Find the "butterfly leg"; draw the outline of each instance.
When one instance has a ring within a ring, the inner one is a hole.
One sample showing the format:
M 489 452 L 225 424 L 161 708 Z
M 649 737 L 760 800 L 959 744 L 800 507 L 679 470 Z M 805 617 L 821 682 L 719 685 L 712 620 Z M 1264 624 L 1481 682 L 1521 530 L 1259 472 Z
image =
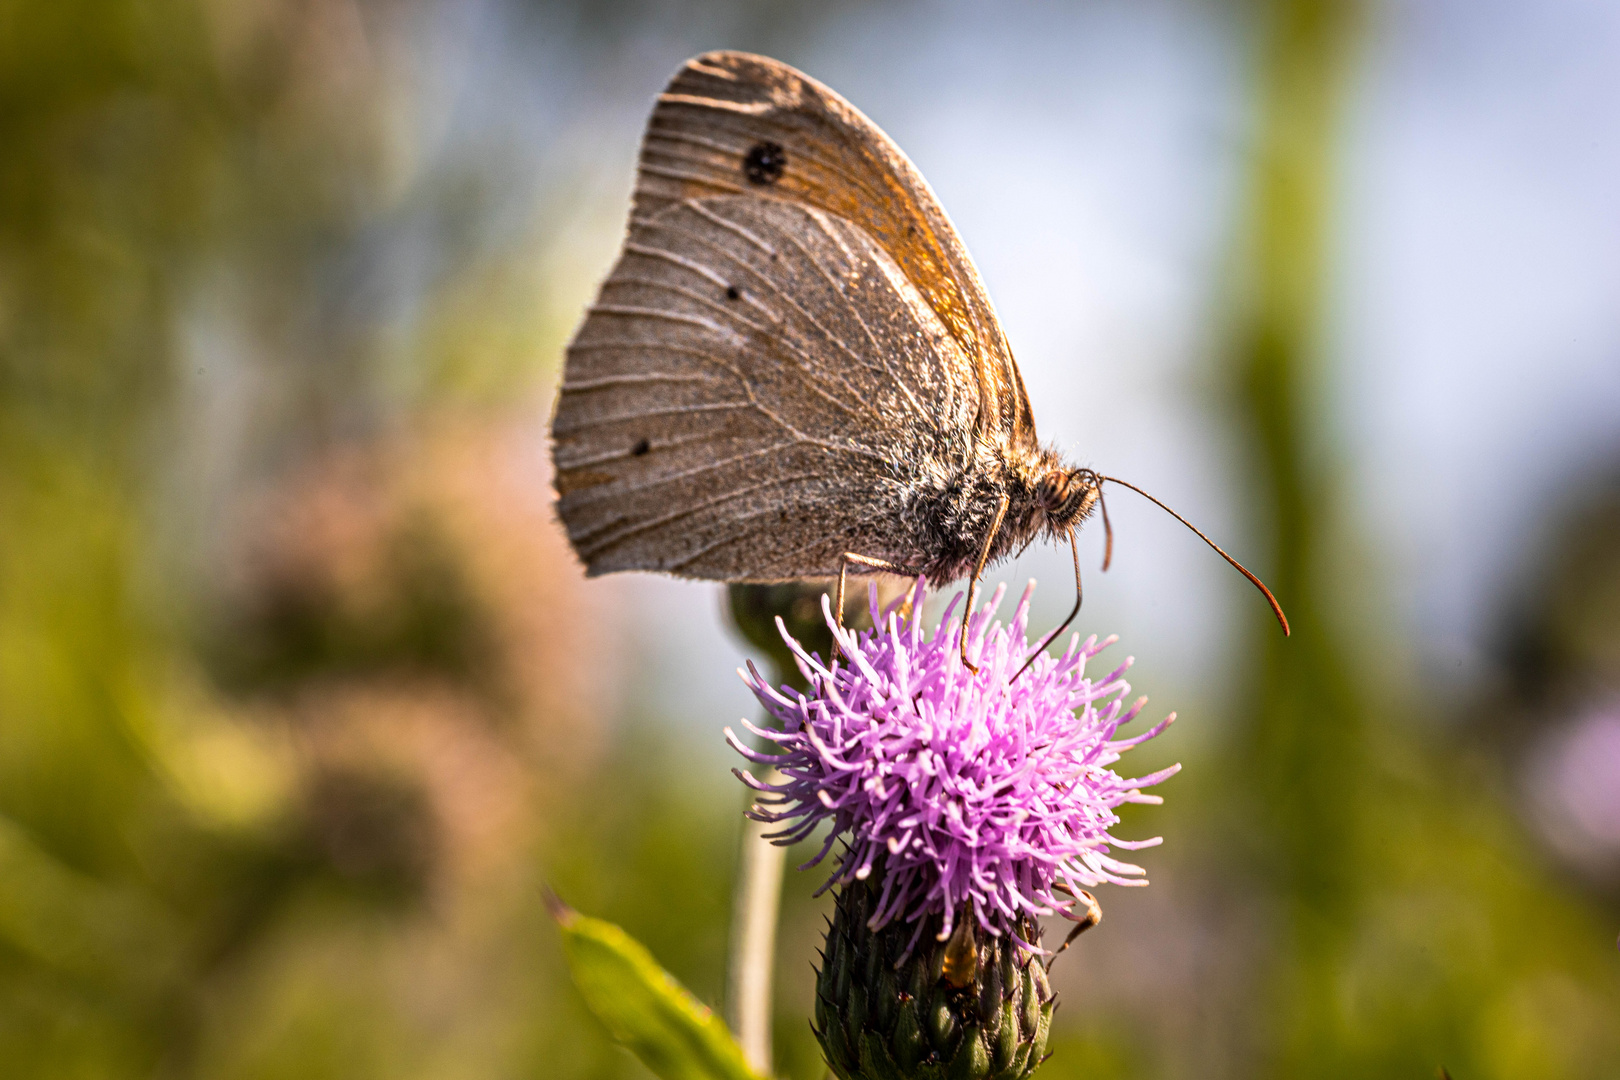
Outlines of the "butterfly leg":
M 1076 588 L 1076 596 L 1074 605 L 1066 619 L 1055 629 L 1043 637 L 1039 643 L 1029 654 L 1028 658 L 1013 677 L 1014 681 L 1021 676 L 1045 650 L 1049 644 L 1073 622 L 1081 609 L 1083 598 L 1083 591 L 1077 545 L 1074 528 L 1071 526 L 1068 532 L 1073 560 Z
M 1068 916 L 1076 922 L 1075 926 L 1071 929 L 1062 945 L 1053 953 L 1046 966 L 1049 970 L 1056 957 L 1068 948 L 1081 933 L 1099 924 L 1102 917 L 1101 907 L 1089 891 L 1080 890 L 1076 899 L 1086 904 L 1085 913 L 1077 917 L 1072 914 Z
M 907 577 L 915 578 L 920 576 L 920 571 L 916 571 L 885 560 L 847 551 L 842 554 L 835 604 L 837 624 L 840 630 L 844 628 L 843 618 L 846 589 L 847 573 L 851 564 L 861 565 Z
M 980 579 L 988 560 L 995 539 L 999 531 L 1010 503 L 1009 496 L 1002 494 L 995 517 L 989 529 L 970 581 L 966 607 L 963 614 L 962 630 L 960 640 L 962 664 L 977 675 L 979 668 L 967 659 L 968 638 L 968 629 L 976 601 Z

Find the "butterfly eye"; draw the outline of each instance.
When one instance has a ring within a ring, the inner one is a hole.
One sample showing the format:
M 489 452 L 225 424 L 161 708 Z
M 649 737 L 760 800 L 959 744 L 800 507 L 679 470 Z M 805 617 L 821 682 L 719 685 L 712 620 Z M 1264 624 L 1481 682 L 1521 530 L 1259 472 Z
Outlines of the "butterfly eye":
M 1058 470 L 1053 470 L 1044 475 L 1037 484 L 1036 493 L 1038 504 L 1049 513 L 1060 508 L 1067 499 L 1069 483 L 1068 474 Z
M 763 141 L 754 145 L 748 152 L 743 161 L 743 171 L 749 181 L 757 185 L 768 185 L 776 182 L 782 176 L 786 163 L 785 149 L 778 143 L 770 141 Z

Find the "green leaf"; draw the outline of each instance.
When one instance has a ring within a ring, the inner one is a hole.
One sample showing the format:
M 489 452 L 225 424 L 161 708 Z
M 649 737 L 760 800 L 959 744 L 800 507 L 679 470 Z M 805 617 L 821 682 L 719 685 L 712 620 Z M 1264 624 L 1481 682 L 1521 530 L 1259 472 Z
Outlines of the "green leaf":
M 618 1042 L 632 1051 L 648 1068 L 664 1080 L 762 1080 L 750 1067 L 724 1023 L 658 964 L 648 950 L 616 925 L 579 914 L 549 895 L 549 905 L 562 931 L 564 949 L 575 983 L 592 1011 Z

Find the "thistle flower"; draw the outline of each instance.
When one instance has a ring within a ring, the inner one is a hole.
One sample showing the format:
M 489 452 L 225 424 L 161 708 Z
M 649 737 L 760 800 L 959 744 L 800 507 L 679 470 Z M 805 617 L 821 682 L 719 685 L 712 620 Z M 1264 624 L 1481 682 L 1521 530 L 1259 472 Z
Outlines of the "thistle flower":
M 866 880 L 882 867 L 867 923 L 875 932 L 897 918 L 920 934 L 926 916 L 938 915 L 938 940 L 950 938 L 959 913 L 968 912 L 990 936 L 1010 932 L 1023 947 L 1040 951 L 1037 943 L 1018 936 L 1024 918 L 1059 913 L 1079 920 L 1090 906 L 1081 890 L 1103 883 L 1146 885 L 1143 869 L 1110 856 L 1110 850 L 1156 846 L 1161 838 L 1127 842 L 1112 835 L 1119 805 L 1163 801 L 1142 791 L 1177 772 L 1179 765 L 1127 780 L 1110 768 L 1124 751 L 1161 733 L 1175 714 L 1143 734 L 1116 739 L 1116 731 L 1136 718 L 1146 698 L 1126 706 L 1128 659 L 1100 680 L 1086 677 L 1086 663 L 1117 639 L 1073 638 L 1060 659 L 1042 653 L 1018 676 L 1031 651 L 1026 632 L 1033 581 L 1025 591 L 1010 626 L 991 622 L 1006 587 L 968 620 L 969 654 L 979 669 L 976 674 L 960 664 L 954 600 L 933 637 L 925 638 L 919 616 L 925 589 L 920 578 L 907 599 L 873 615 L 874 628 L 859 633 L 832 628 L 845 662 L 823 663 L 781 630 L 810 686 L 808 693 L 772 688 L 751 664 L 743 677 L 781 729 L 744 724 L 753 734 L 778 746 L 779 754 L 752 751 L 727 728 L 728 742 L 748 760 L 777 766 L 786 779 L 774 784 L 737 770 L 738 777 L 762 794 L 752 815 L 785 826 L 771 836 L 779 845 L 797 843 L 826 821 L 832 826 L 821 849 L 802 869 L 819 864 L 841 840 L 845 847 L 823 888 Z
M 872 592 L 873 629 L 857 632 L 837 629 L 825 598 L 822 611 L 844 660 L 822 663 L 777 623 L 809 689 L 771 688 L 751 664 L 743 677 L 780 728 L 746 727 L 781 752 L 754 752 L 727 729 L 727 739 L 748 760 L 778 767 L 769 780 L 736 773 L 761 795 L 751 815 L 783 827 L 769 836 L 782 845 L 803 840 L 825 821 L 832 826 L 811 867 L 844 845 L 824 889 L 840 886 L 818 971 L 814 1030 L 834 1074 L 843 1080 L 1025 1080 L 1042 1062 L 1056 999 L 1041 962 L 1039 915 L 1059 913 L 1077 922 L 1068 940 L 1101 917 L 1086 887 L 1106 882 L 1145 885 L 1142 869 L 1111 857 L 1110 849 L 1146 847 L 1159 841 L 1123 842 L 1111 834 L 1122 803 L 1161 801 L 1141 791 L 1178 771 L 1176 766 L 1130 781 L 1111 770 L 1123 751 L 1160 733 L 1174 717 L 1131 739 L 1114 736 L 1139 713 L 1145 698 L 1127 707 L 1126 662 L 1100 680 L 1086 678 L 1086 663 L 1112 642 L 1074 637 L 1061 658 L 1032 654 L 1026 635 L 1031 584 L 1008 627 L 991 621 L 1004 589 L 966 623 L 974 672 L 961 663 L 954 601 L 931 640 L 919 622 L 925 583 L 919 578 L 908 599 L 879 613 Z

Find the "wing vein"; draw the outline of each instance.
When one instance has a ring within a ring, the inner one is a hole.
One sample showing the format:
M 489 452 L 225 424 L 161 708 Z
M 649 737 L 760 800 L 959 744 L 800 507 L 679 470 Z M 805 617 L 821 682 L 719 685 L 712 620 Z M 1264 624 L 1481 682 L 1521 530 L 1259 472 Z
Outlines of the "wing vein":
M 704 474 L 751 458 L 774 453 L 794 446 L 796 442 L 790 441 L 755 449 L 726 458 L 708 462 L 693 468 L 654 478 L 644 483 L 616 488 L 612 493 L 613 497 L 627 496 L 653 490 L 666 484 Z
M 622 448 L 589 457 L 585 457 L 564 462 L 559 448 L 559 471 L 574 470 L 631 458 L 637 456 L 633 450 Z M 681 438 L 662 438 L 650 448 L 662 452 L 666 452 L 688 445 L 714 441 L 725 437 L 723 432 L 703 432 Z
M 816 474 L 804 473 L 768 479 L 741 489 L 721 494 L 703 502 L 680 508 L 663 515 L 631 526 L 613 535 L 592 542 L 593 538 L 604 529 L 620 523 L 617 519 L 603 526 L 572 537 L 583 550 L 590 541 L 587 557 L 598 555 L 608 547 L 621 543 L 630 537 L 736 500 L 768 488 L 815 478 Z
M 672 252 L 627 240 L 624 246 L 625 251 L 668 262 L 698 274 L 720 287 L 727 287 L 732 284 L 712 269 L 696 261 Z
M 567 427 L 561 427 L 554 423 L 553 428 L 554 435 L 571 435 L 597 427 L 609 426 L 644 418 L 662 416 L 681 416 L 709 412 L 732 411 L 742 409 L 755 409 L 774 419 L 768 411 L 761 409 L 754 401 L 741 401 L 690 405 L 641 410 L 631 413 L 615 414 L 602 417 L 594 417 Z
M 665 141 L 703 147 L 728 156 L 740 156 L 745 144 L 725 144 L 674 128 L 655 128 L 648 129 L 647 140 L 649 144 L 655 140 Z M 667 153 L 671 157 L 678 157 L 676 153 Z
M 812 357 L 795 341 L 747 319 L 731 310 L 679 286 L 653 279 L 626 276 L 609 278 L 607 285 L 631 284 L 668 291 L 705 305 L 736 321 L 746 328 L 783 346 L 801 361 L 794 366 L 805 376 L 804 382 L 810 390 L 847 414 L 852 415 L 862 412 L 872 414 L 869 408 L 852 407 L 827 393 L 811 373 Z M 866 404 L 856 389 L 843 383 L 854 394 L 859 407 Z
M 659 95 L 658 100 L 659 104 L 683 105 L 708 108 L 745 115 L 757 116 L 767 113 L 776 107 L 770 102 L 736 102 L 696 95 L 665 92 Z
M 583 393 L 629 385 L 652 383 L 715 383 L 714 376 L 697 374 L 687 375 L 655 372 L 651 373 L 630 373 L 586 379 L 566 381 L 559 388 L 560 393 Z
M 647 318 L 681 323 L 697 326 L 714 332 L 723 336 L 728 332 L 725 328 L 701 316 L 629 305 L 603 304 L 599 303 L 588 309 L 590 314 L 600 314 Z
M 742 193 L 743 187 L 720 179 L 709 173 L 693 172 L 642 162 L 638 167 L 639 171 L 664 178 L 698 183 L 734 194 Z
M 929 414 L 891 364 L 887 350 L 881 346 L 871 328 L 862 315 L 858 304 L 848 296 L 840 282 L 810 248 L 793 236 L 790 240 L 817 269 L 830 287 L 845 297 L 849 310 L 872 346 L 872 351 L 891 383 L 900 390 L 913 412 L 920 417 L 928 418 Z M 848 256 L 852 264 L 859 265 L 859 259 L 831 229 L 824 213 L 806 210 L 806 215 L 817 224 L 827 238 Z M 855 352 L 846 345 L 844 350 L 853 357 Z
M 773 258 L 779 254 L 775 248 L 749 230 L 715 213 L 702 205 L 699 201 L 688 199 L 681 204 L 688 207 L 700 216 L 720 227 L 732 232 L 748 241 Z
M 770 275 L 704 237 L 669 220 L 661 218 L 643 223 L 648 227 L 657 227 L 715 251 L 719 256 L 736 264 L 764 283 L 772 293 L 830 341 L 839 345 L 859 363 L 869 366 L 822 327 L 812 315 L 791 295 L 780 288 Z M 773 339 L 787 345 L 803 363 L 796 365 L 808 388 L 850 412 L 849 407 L 828 395 L 808 366 L 814 359 L 792 340 L 773 331 L 761 329 Z M 864 395 L 838 371 L 826 373 L 863 406 L 867 405 Z M 862 410 L 869 415 L 881 415 L 868 407 Z M 704 298 L 695 297 L 710 306 L 719 307 Z M 704 215 L 715 220 L 725 220 L 712 215 Z

